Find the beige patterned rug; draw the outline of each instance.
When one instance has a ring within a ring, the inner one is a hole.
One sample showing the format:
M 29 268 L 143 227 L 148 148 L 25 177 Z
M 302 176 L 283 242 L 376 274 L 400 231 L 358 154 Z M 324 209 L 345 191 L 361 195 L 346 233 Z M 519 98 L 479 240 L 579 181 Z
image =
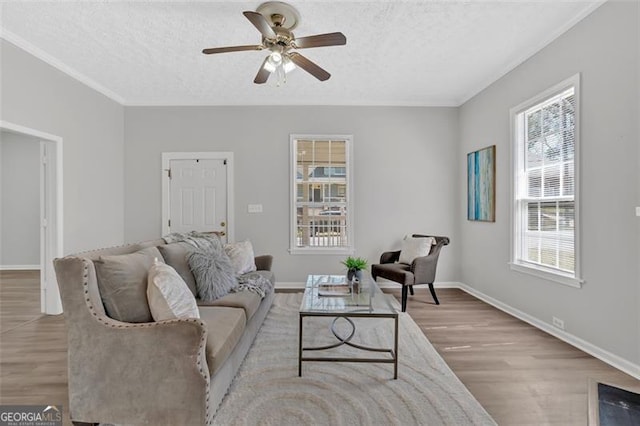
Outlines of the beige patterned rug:
M 273 306 L 229 391 L 214 418 L 215 425 L 459 425 L 496 425 L 493 420 L 452 372 L 407 313 L 399 313 L 399 364 L 398 379 L 393 381 L 393 364 L 303 362 L 302 377 L 298 377 L 298 311 L 301 301 L 301 294 L 277 294 Z M 380 320 L 360 319 L 356 323 L 357 333 L 353 341 L 375 346 L 392 347 L 393 319 Z M 304 319 L 304 346 L 332 343 L 336 341 L 329 329 L 330 319 L 313 317 Z M 343 355 L 350 352 L 342 347 L 331 353 Z M 398 307 L 396 299 L 388 295 Z M 330 354 L 316 353 L 321 357 Z

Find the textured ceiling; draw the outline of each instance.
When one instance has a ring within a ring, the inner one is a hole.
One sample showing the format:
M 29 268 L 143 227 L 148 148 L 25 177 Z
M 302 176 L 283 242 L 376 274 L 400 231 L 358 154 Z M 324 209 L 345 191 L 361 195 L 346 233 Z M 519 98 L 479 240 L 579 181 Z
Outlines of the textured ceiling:
M 453 106 L 461 104 L 548 43 L 596 8 L 602 1 L 570 1 L 548 0 L 526 1 L 445 0 L 435 1 L 291 1 L 303 18 L 294 32 L 297 37 L 337 31 L 347 36 L 347 46 L 307 49 L 302 53 L 333 74 L 327 82 L 320 82 L 299 68 L 290 74 L 284 86 L 254 84 L 253 79 L 265 56 L 265 52 L 249 51 L 206 56 L 201 53 L 202 48 L 260 43 L 260 34 L 242 14 L 243 10 L 255 10 L 260 2 L 219 1 L 91 2 L 86 1 L 6 2 L 1 4 L 2 37 L 38 55 L 122 103 L 130 105 L 432 105 Z

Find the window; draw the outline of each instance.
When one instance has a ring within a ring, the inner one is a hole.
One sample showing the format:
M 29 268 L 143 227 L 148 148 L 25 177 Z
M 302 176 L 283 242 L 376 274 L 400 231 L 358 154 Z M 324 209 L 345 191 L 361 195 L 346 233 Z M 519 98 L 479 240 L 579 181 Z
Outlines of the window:
M 325 136 L 291 135 L 291 201 L 291 234 L 290 251 L 297 254 L 304 253 L 316 254 L 321 253 L 349 253 L 353 252 L 351 173 L 352 173 L 351 160 L 352 136 Z
M 578 137 L 578 102 L 579 76 L 575 76 L 512 110 L 511 114 L 514 127 L 513 190 L 512 268 L 570 285 L 579 286 L 578 249 L 577 159 Z

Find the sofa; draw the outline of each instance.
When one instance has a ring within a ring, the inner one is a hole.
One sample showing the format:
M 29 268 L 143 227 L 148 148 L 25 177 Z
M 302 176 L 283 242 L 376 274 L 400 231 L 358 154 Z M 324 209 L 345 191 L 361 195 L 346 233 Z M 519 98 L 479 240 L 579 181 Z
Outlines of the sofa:
M 258 332 L 273 302 L 274 292 L 268 292 L 264 298 L 254 292 L 246 290 L 230 294 L 206 304 L 198 300 L 199 318 L 170 319 L 157 322 L 141 316 L 134 322 L 119 321 L 108 315 L 99 280 L 104 259 L 126 260 L 145 250 L 159 250 L 165 263 L 175 268 L 189 286 L 189 275 L 179 242 L 168 244 L 162 239 L 85 252 L 56 259 L 54 263 L 68 332 L 68 370 L 70 418 L 75 425 L 105 423 L 124 425 L 204 425 L 210 423 Z M 274 283 L 275 279 L 271 270 L 272 256 L 255 256 L 256 272 Z M 135 296 L 127 297 L 128 301 L 138 300 L 132 308 L 143 308 L 144 302 Z M 124 282 L 129 271 L 125 268 Z

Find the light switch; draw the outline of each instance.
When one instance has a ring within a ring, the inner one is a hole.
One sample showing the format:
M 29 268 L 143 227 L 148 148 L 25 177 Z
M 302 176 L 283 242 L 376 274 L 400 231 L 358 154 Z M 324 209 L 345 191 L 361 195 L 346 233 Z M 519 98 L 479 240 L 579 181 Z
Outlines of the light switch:
M 640 218 L 640 207 L 636 207 L 636 216 L 639 216 Z
M 248 204 L 248 208 L 247 209 L 248 213 L 261 213 L 263 212 L 263 208 L 262 204 Z

